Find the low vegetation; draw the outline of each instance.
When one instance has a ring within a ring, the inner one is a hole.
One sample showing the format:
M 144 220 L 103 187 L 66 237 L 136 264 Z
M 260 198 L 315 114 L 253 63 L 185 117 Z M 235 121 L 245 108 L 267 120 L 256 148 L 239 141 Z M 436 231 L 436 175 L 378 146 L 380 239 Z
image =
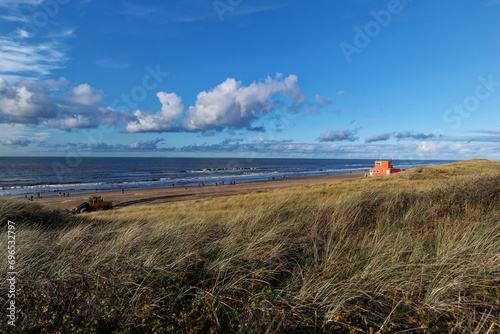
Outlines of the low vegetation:
M 15 221 L 18 270 L 17 329 L 23 332 L 145 333 L 263 333 L 267 332 L 406 333 L 499 333 L 500 320 L 500 162 L 473 160 L 444 166 L 414 168 L 394 175 L 233 196 L 149 206 L 139 206 L 78 216 L 46 211 L 39 207 L 11 200 L 3 200 L 0 205 L 0 218 Z M 3 282 L 0 302 L 6 303 L 6 287 Z M 2 262 L 7 263 L 6 246 L 0 250 Z M 8 326 L 4 318 L 0 327 Z

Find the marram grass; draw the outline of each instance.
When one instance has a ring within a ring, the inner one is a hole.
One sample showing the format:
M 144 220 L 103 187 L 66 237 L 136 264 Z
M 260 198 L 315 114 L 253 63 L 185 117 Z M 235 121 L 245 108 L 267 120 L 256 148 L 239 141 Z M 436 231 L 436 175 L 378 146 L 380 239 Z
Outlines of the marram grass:
M 500 322 L 500 163 L 483 160 L 472 160 L 444 166 L 420 167 L 389 176 L 353 180 L 234 196 L 150 206 L 139 206 L 81 216 L 73 216 L 6 199 L 0 205 L 1 218 L 17 221 L 18 305 L 17 330 L 26 332 L 143 333 L 263 333 L 268 332 L 399 333 L 499 333 Z M 6 263 L 6 246 L 0 250 L 2 262 Z M 7 303 L 4 283 L 0 300 Z

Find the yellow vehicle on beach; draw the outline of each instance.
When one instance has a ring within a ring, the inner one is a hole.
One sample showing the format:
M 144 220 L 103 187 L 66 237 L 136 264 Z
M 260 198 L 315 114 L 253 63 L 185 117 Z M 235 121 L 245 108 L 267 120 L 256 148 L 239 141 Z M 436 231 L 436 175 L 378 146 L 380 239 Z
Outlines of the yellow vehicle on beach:
M 84 202 L 72 210 L 72 213 L 81 213 L 94 211 L 99 210 L 105 210 L 112 209 L 113 206 L 111 201 L 105 201 L 100 197 L 102 196 L 90 196 L 87 202 Z
M 111 209 L 112 207 L 112 202 L 102 200 L 101 196 L 90 196 L 88 200 L 89 205 L 95 210 L 99 210 L 100 208 L 107 209 Z

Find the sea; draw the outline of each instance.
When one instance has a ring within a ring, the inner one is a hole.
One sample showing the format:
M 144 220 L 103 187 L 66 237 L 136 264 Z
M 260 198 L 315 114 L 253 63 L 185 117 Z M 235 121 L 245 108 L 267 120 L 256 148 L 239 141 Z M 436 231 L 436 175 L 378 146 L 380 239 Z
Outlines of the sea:
M 0 196 L 10 197 L 40 196 L 57 195 L 61 192 L 73 194 L 82 193 L 151 188 L 208 185 L 250 182 L 281 178 L 333 174 L 366 171 L 375 164 L 373 159 L 290 159 L 246 158 L 113 158 L 91 157 L 74 158 L 56 157 L 0 157 Z M 408 168 L 416 165 L 423 166 L 437 165 L 454 162 L 446 160 L 409 161 L 393 160 L 394 168 Z

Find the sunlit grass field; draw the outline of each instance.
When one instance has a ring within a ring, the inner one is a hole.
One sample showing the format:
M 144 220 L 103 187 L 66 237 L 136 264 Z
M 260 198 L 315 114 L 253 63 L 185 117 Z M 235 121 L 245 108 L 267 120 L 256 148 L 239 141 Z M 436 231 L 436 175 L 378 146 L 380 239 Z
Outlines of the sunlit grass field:
M 394 175 L 334 182 L 326 184 L 259 192 L 243 195 L 147 206 L 138 206 L 77 216 L 48 211 L 36 206 L 11 200 L 0 202 L 0 218 L 16 221 L 16 260 L 18 264 L 17 330 L 34 332 L 161 333 L 269 333 L 273 332 L 396 333 L 498 333 L 500 322 L 500 162 L 473 160 L 442 166 L 414 168 Z M 7 246 L 0 248 L 1 260 L 7 264 Z M 6 286 L 3 282 L 0 302 L 6 303 Z M 0 327 L 8 326 L 3 320 Z

